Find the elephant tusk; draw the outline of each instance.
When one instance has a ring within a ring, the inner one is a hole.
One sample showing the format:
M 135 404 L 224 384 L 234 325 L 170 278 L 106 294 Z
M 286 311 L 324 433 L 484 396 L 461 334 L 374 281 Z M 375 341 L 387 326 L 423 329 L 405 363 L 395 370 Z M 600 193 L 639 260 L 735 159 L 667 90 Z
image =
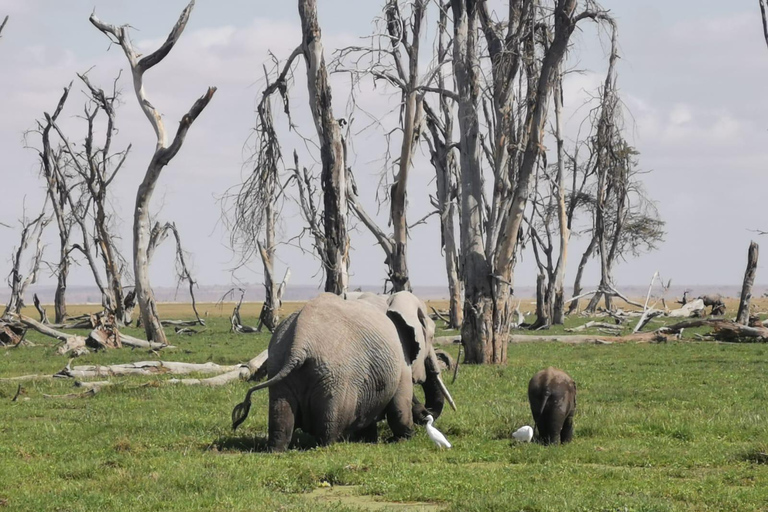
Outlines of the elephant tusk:
M 454 411 L 457 411 L 457 408 L 453 399 L 445 385 L 439 375 L 437 375 L 437 379 L 441 391 L 449 403 L 449 404 Z

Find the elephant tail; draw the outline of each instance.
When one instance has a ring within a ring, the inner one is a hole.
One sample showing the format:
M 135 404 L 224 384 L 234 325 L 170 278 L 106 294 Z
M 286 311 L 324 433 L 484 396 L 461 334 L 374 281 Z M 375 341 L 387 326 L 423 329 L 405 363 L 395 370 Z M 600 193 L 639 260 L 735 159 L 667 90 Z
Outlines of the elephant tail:
M 537 424 L 541 421 L 542 415 L 546 407 L 547 402 L 551 394 L 550 390 L 546 390 L 543 395 L 543 400 L 541 404 L 539 412 L 535 420 L 535 426 L 538 431 L 540 426 Z
M 277 374 L 268 380 L 249 389 L 245 397 L 244 401 L 236 405 L 232 412 L 232 427 L 234 431 L 247 417 L 249 413 L 251 404 L 251 395 L 255 392 L 262 389 L 267 388 L 283 380 L 297 367 L 303 363 L 303 358 L 292 358 Z

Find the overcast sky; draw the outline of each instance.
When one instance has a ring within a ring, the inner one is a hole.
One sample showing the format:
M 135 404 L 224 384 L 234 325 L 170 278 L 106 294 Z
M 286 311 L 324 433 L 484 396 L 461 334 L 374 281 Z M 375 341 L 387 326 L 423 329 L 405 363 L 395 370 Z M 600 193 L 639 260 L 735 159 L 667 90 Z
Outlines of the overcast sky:
M 619 82 L 622 98 L 631 112 L 630 139 L 638 149 L 646 187 L 667 224 L 666 242 L 655 252 L 621 263 L 615 273 L 619 284 L 646 284 L 655 270 L 678 284 L 740 284 L 749 241 L 757 236 L 751 229 L 768 229 L 766 201 L 768 156 L 768 49 L 763 38 L 757 1 L 646 0 L 642 2 L 603 0 L 618 21 L 621 52 Z M 176 221 L 187 248 L 193 255 L 194 272 L 201 284 L 228 284 L 234 279 L 253 283 L 261 280 L 259 261 L 232 274 L 235 262 L 221 218 L 220 197 L 243 178 L 254 108 L 269 50 L 284 59 L 301 40 L 296 1 L 198 0 L 184 35 L 168 57 L 145 76 L 146 92 L 172 132 L 183 114 L 210 84 L 219 87 L 214 99 L 192 127 L 182 151 L 163 172 L 153 203 L 156 219 Z M 35 152 L 24 148 L 23 133 L 55 106 L 63 86 L 91 67 L 91 79 L 105 87 L 126 63 L 124 55 L 87 21 L 92 10 L 107 23 L 132 25 L 134 42 L 143 52 L 151 51 L 165 38 L 187 1 L 183 0 L 0 0 L 0 17 L 11 15 L 0 42 L 0 221 L 14 228 L 0 227 L 0 275 L 7 276 L 11 252 L 18 240 L 18 219 L 24 205 L 31 216 L 40 208 L 43 194 Z M 135 193 L 154 147 L 154 134 L 137 105 L 125 71 L 122 78 L 123 104 L 118 112 L 118 147 L 132 143 L 134 149 L 115 183 L 113 203 L 121 218 L 122 252 L 130 256 L 130 224 Z M 570 134 L 584 113 L 576 107 L 596 91 L 604 72 L 607 38 L 586 24 L 576 35 L 568 66 L 584 72 L 571 75 L 565 88 Z M 318 0 L 327 56 L 337 47 L 365 43 L 360 38 L 370 34 L 382 1 Z M 411 281 L 418 286 L 445 284 L 436 218 L 412 230 L 409 251 Z M 374 197 L 382 168 L 382 131 L 392 127 L 384 124 L 353 139 L 353 167 L 363 200 L 375 211 Z M 362 225 L 352 235 L 352 285 L 382 283 L 385 273 L 383 253 Z M 417 158 L 409 194 L 411 220 L 430 210 L 426 193 L 434 193 L 433 170 L 421 155 Z M 280 246 L 278 273 L 289 264 L 295 284 L 321 283 L 318 264 L 295 247 Z M 374 117 L 386 118 L 398 99 L 382 90 L 360 90 L 360 100 Z M 151 272 L 155 286 L 174 284 L 173 249 L 170 244 L 159 251 Z M 298 69 L 293 102 L 302 134 L 314 134 L 306 109 L 303 63 Z M 75 139 L 84 98 L 76 82 L 62 121 Z M 296 234 L 299 223 L 294 207 L 287 205 L 280 225 L 285 239 Z M 526 255 L 516 274 L 517 285 L 535 284 L 532 255 Z M 342 118 L 349 94 L 341 76 L 334 78 L 336 115 Z M 570 284 L 583 243 L 576 240 L 567 270 Z M 72 284 L 91 284 L 89 274 L 81 267 L 72 274 Z M 47 255 L 56 257 L 56 241 L 52 224 Z M 597 282 L 597 261 L 593 261 L 586 281 Z M 286 153 L 299 141 L 287 138 Z M 756 280 L 766 283 L 761 265 Z M 46 269 L 41 282 L 53 282 Z M 359 128 L 367 122 L 358 115 Z M 308 155 L 303 164 L 314 165 Z

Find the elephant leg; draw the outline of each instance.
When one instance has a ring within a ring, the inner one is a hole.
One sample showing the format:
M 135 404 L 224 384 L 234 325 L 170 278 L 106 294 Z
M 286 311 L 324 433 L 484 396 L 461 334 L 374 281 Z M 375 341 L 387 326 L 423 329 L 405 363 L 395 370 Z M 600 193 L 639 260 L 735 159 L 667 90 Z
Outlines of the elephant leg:
M 270 393 L 269 408 L 269 434 L 268 446 L 270 451 L 279 452 L 285 451 L 288 447 L 292 438 L 295 424 L 296 408 L 295 402 L 288 397 L 277 393 Z
M 557 414 L 545 409 L 539 417 L 536 424 L 539 434 L 539 442 L 546 445 L 553 444 L 558 444 L 560 441 L 560 435 L 563 423 L 563 420 Z
M 561 443 L 567 443 L 571 441 L 573 437 L 573 416 L 571 413 L 566 419 L 563 424 L 563 426 L 560 435 L 560 439 Z
M 412 408 L 413 396 L 413 387 L 412 378 L 410 372 L 406 371 L 401 374 L 400 384 L 392 400 L 388 405 L 386 409 L 386 416 L 388 424 L 393 433 L 395 439 L 399 439 L 410 438 L 414 433 Z
M 378 430 L 377 423 L 373 421 L 370 425 L 359 430 L 352 436 L 351 435 L 351 440 L 355 442 L 374 443 L 378 442 Z

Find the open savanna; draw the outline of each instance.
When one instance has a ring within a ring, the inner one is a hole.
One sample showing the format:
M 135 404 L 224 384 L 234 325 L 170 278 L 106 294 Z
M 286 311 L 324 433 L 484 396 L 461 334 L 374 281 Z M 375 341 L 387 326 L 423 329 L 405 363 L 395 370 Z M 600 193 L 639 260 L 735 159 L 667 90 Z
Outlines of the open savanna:
M 450 451 L 436 449 L 420 426 L 413 440 L 388 444 L 388 430 L 382 422 L 379 444 L 342 443 L 318 449 L 307 436 L 296 435 L 295 449 L 283 454 L 265 453 L 268 391 L 255 393 L 250 418 L 233 434 L 229 415 L 249 387 L 245 381 L 218 388 L 162 384 L 169 377 L 120 377 L 92 398 L 68 399 L 43 397 L 77 392 L 72 380 L 47 378 L 21 381 L 22 393 L 14 403 L 19 381 L 0 380 L 0 509 L 37 511 L 148 510 L 347 510 L 374 509 L 567 511 L 766 510 L 768 497 L 768 347 L 763 344 L 691 343 L 688 329 L 683 341 L 657 344 L 568 345 L 561 343 L 521 343 L 510 346 L 507 366 L 461 366 L 456 383 L 446 382 L 458 404 L 458 413 L 447 409 L 435 424 L 455 446 Z M 230 364 L 246 361 L 268 346 L 269 334 L 245 335 L 228 333 L 232 305 L 201 304 L 199 310 L 208 312 L 207 326 L 198 336 L 179 336 L 167 331 L 176 349 L 155 353 L 124 349 L 88 354 L 71 364 L 108 364 L 153 359 Z M 527 381 L 537 370 L 552 365 L 565 369 L 577 382 L 579 395 L 575 439 L 570 445 L 551 447 L 511 442 L 511 431 L 532 422 L 526 396 Z M 0 379 L 33 374 L 50 376 L 67 364 L 67 358 L 55 354 L 55 341 L 30 332 L 28 336 L 36 345 L 0 351 Z M 185 304 L 163 304 L 159 310 L 164 318 L 191 318 L 191 308 Z M 243 322 L 255 325 L 259 305 L 243 305 Z M 95 308 L 71 306 L 71 315 Z M 566 328 L 587 320 L 574 316 Z M 140 337 L 141 331 L 130 328 L 127 332 Z M 457 356 L 456 345 L 447 349 Z

